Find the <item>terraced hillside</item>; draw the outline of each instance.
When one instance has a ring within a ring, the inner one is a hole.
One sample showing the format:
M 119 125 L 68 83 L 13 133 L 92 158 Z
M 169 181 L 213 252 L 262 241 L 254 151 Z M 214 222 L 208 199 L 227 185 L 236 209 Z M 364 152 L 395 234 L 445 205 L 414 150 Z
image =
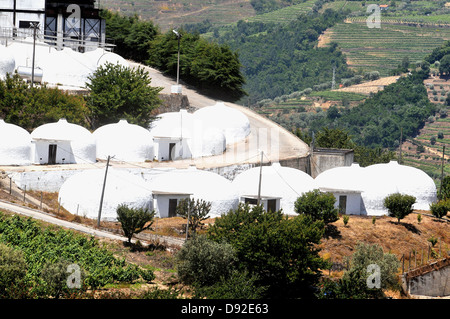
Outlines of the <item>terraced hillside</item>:
M 124 0 L 102 0 L 101 7 L 120 12 L 127 15 L 137 14 L 141 18 L 145 20 L 151 20 L 160 27 L 162 31 L 166 31 L 173 27 L 178 27 L 183 24 L 194 23 L 198 23 L 208 19 L 215 25 L 221 25 L 235 22 L 256 15 L 255 11 L 251 5 L 249 0 L 213 0 L 209 1 L 201 0 L 179 0 L 175 1 L 165 0 L 136 0 L 132 1 Z
M 366 23 L 354 22 L 349 22 L 338 24 L 326 31 L 319 45 L 326 46 L 332 41 L 337 42 L 342 51 L 346 54 L 350 66 L 355 69 L 360 69 L 365 72 L 374 71 L 379 71 L 381 76 L 388 76 L 390 70 L 395 69 L 401 62 L 403 58 L 408 57 L 410 62 L 420 61 L 436 47 L 440 46 L 443 42 L 450 39 L 450 27 L 425 26 L 421 27 L 413 25 L 401 24 L 392 24 L 382 23 L 380 28 L 368 28 Z
M 444 175 L 450 175 L 450 166 L 447 164 L 450 163 L 450 109 L 444 107 L 441 97 L 443 97 L 450 93 L 450 79 L 444 79 L 437 77 L 432 77 L 424 81 L 426 85 L 430 101 L 442 110 L 435 117 L 431 117 L 422 129 L 417 137 L 404 143 L 402 150 L 402 156 L 405 164 L 419 168 L 423 170 L 433 177 L 438 186 L 440 182 L 443 146 L 445 145 L 444 170 Z

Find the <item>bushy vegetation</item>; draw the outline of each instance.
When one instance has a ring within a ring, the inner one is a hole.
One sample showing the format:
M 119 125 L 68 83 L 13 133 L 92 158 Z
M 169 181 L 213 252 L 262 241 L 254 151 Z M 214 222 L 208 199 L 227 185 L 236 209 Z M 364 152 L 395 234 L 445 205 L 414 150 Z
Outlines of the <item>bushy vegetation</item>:
M 417 134 L 431 115 L 434 115 L 436 108 L 428 99 L 426 88 L 423 84 L 423 75 L 414 71 L 410 76 L 401 77 L 398 81 L 387 86 L 381 91 L 372 96 L 359 105 L 350 109 L 341 110 L 339 116 L 331 117 L 323 116 L 314 120 L 310 126 L 320 129 L 325 127 L 346 129 L 356 143 L 374 149 L 379 147 L 384 148 L 393 148 L 398 146 L 401 130 L 404 138 L 413 137 Z
M 279 298 L 285 298 L 312 297 L 311 286 L 315 285 L 321 275 L 319 270 L 324 268 L 326 263 L 319 255 L 319 248 L 315 245 L 319 244 L 324 232 L 324 221 L 314 221 L 310 216 L 302 215 L 291 218 L 287 218 L 281 211 L 269 212 L 264 211 L 262 206 L 249 207 L 241 204 L 238 208 L 215 220 L 215 224 L 208 229 L 208 238 L 218 243 L 226 242 L 235 249 L 237 260 L 237 271 L 246 272 L 255 279 L 254 285 L 264 290 L 262 297 Z
M 23 81 L 17 73 L 10 75 L 8 74 L 5 80 L 0 81 L 0 117 L 9 123 L 15 124 L 29 131 L 41 125 L 52 122 L 55 122 L 62 118 L 66 118 L 69 122 L 85 126 L 89 126 L 87 119 L 91 113 L 82 96 L 73 95 L 55 88 L 50 88 L 45 86 L 33 86 Z
M 148 270 L 141 270 L 138 266 L 126 263 L 124 259 L 115 258 L 113 253 L 100 245 L 98 241 L 92 237 L 77 234 L 72 231 L 48 227 L 44 228 L 30 218 L 26 218 L 15 215 L 11 216 L 0 214 L 0 251 L 1 256 L 0 267 L 4 266 L 5 272 L 1 272 L 5 277 L 1 279 L 1 284 L 7 285 L 14 282 L 9 288 L 3 287 L 1 292 L 5 298 L 42 298 L 57 297 L 64 293 L 67 298 L 71 298 L 86 291 L 86 289 L 94 289 L 103 287 L 108 284 L 119 283 L 132 283 L 144 277 L 148 280 L 155 277 L 149 275 Z M 66 267 L 69 263 L 79 266 L 82 273 L 80 287 L 76 287 L 69 290 L 66 286 L 60 286 L 67 281 L 69 274 Z M 66 275 L 62 277 L 62 270 L 66 271 Z
M 296 200 L 295 205 L 295 212 L 298 214 L 304 214 L 310 216 L 314 220 L 321 220 L 326 224 L 334 222 L 339 219 L 339 212 L 334 206 L 336 199 L 332 193 L 322 192 L 317 189 L 310 191 L 305 193 Z
M 399 290 L 397 274 L 400 263 L 395 255 L 388 253 L 384 253 L 382 247 L 376 244 L 371 244 L 359 243 L 349 261 L 350 267 L 338 281 L 325 280 L 317 296 L 321 299 L 363 299 L 384 298 L 383 289 L 389 289 Z
M 325 30 L 345 17 L 345 13 L 325 10 L 323 14 L 315 12 L 299 15 L 297 19 L 285 24 L 257 22 L 249 22 L 239 21 L 235 26 L 231 27 L 218 38 L 219 43 L 227 43 L 234 50 L 239 50 L 239 57 L 243 66 L 242 71 L 247 82 L 244 87 L 253 103 L 260 100 L 280 96 L 305 89 L 331 80 L 334 66 L 336 66 L 336 79 L 351 78 L 354 74 L 347 67 L 345 58 L 335 44 L 327 48 L 317 48 L 316 46 L 319 35 Z
M 143 68 L 133 69 L 116 64 L 107 63 L 105 66 L 101 66 L 88 78 L 89 82 L 87 85 L 91 93 L 86 97 L 87 105 L 91 112 L 91 125 L 95 128 L 107 124 L 116 123 L 120 120 L 125 119 L 130 123 L 148 127 L 152 119 L 151 111 L 159 106 L 161 102 L 158 95 L 162 88 L 150 86 L 151 80 L 147 72 Z
M 128 240 L 128 243 L 131 243 L 131 240 L 134 234 L 137 234 L 147 229 L 150 229 L 153 223 L 154 217 L 156 213 L 153 211 L 151 211 L 147 208 L 133 208 L 123 204 L 117 207 L 117 220 L 121 225 L 123 231 Z
M 204 93 L 228 101 L 234 101 L 246 94 L 242 87 L 245 82 L 240 70 L 241 66 L 237 52 L 231 50 L 228 46 L 206 41 L 195 34 L 188 33 L 183 30 L 178 30 L 180 36 L 180 79 L 186 83 L 193 85 Z M 124 57 L 155 67 L 167 75 L 177 76 L 178 37 L 171 31 L 163 33 L 150 21 L 143 21 L 135 16 L 131 17 L 122 16 L 121 14 L 105 11 L 103 15 L 106 21 L 107 35 L 112 38 L 117 46 L 117 52 Z

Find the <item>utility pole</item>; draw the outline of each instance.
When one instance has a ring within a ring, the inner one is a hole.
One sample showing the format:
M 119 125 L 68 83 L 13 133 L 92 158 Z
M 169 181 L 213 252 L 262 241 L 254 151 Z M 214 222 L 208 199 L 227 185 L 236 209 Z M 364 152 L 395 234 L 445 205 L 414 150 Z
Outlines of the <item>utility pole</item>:
M 334 64 L 333 69 L 332 84 L 332 88 L 330 89 L 334 90 L 335 88 L 335 73 L 336 67 Z
M 441 162 L 441 179 L 439 193 L 439 198 L 441 198 L 442 194 L 442 189 L 444 170 L 444 166 L 445 150 L 445 145 L 443 145 L 442 157 Z
M 262 174 L 263 153 L 263 151 L 261 151 L 261 155 L 260 168 L 259 181 L 258 194 L 257 201 L 257 205 L 260 205 L 261 195 L 261 188 Z
M 109 164 L 110 158 L 110 156 L 108 156 L 107 161 L 105 173 L 103 187 L 101 195 L 99 211 L 98 216 L 97 227 L 100 227 L 100 223 L 102 210 L 103 201 L 105 189 L 107 176 Z
M 33 32 L 33 48 L 32 61 L 31 80 L 31 87 L 35 86 L 34 85 L 34 81 L 35 63 L 35 55 L 36 37 L 37 28 L 39 24 L 40 23 L 34 22 L 30 22 L 30 26 L 34 29 Z
M 401 132 L 400 133 L 399 150 L 399 164 L 403 163 L 402 162 L 402 128 L 400 128 Z

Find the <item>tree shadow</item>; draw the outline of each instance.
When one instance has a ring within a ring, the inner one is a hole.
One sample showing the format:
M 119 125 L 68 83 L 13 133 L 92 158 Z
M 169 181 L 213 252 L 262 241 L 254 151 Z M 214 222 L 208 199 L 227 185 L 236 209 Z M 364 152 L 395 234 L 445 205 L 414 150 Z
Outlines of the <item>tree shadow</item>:
M 396 225 L 400 225 L 405 227 L 408 231 L 412 232 L 412 233 L 420 235 L 421 233 L 421 231 L 415 226 L 409 223 L 400 222 L 398 223 L 393 221 L 389 221 L 389 223 Z
M 329 238 L 336 239 L 341 239 L 342 237 L 342 236 L 340 232 L 337 227 L 337 226 L 329 224 L 328 223 L 325 227 L 324 238 L 329 239 Z

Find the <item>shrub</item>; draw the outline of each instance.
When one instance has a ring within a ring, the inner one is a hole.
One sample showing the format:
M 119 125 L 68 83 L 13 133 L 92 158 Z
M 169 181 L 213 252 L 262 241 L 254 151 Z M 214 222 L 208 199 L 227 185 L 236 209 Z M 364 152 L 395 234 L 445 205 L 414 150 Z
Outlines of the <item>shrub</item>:
M 450 200 L 446 199 L 448 200 L 442 200 L 435 203 L 430 204 L 430 209 L 433 216 L 440 219 L 445 216 L 446 216 L 448 212 L 450 209 Z
M 14 290 L 14 286 L 18 285 L 25 277 L 27 270 L 27 265 L 22 251 L 9 247 L 3 244 L 0 244 L 0 298 L 10 298 L 11 290 Z
M 412 206 L 416 201 L 415 197 L 410 195 L 406 195 L 398 193 L 395 193 L 388 196 L 384 199 L 384 205 L 388 210 L 389 216 L 397 218 L 397 223 L 413 211 Z
M 297 199 L 295 203 L 295 212 L 298 214 L 305 214 L 312 217 L 314 221 L 315 220 L 322 220 L 325 224 L 333 222 L 338 220 L 339 216 L 338 211 L 334 206 L 336 199 L 332 193 L 324 193 L 317 189 L 304 194 Z
M 201 222 L 209 218 L 209 214 L 211 207 L 211 203 L 203 200 L 193 199 L 188 198 L 184 199 L 181 199 L 178 204 L 176 210 L 176 214 L 188 220 L 189 224 L 189 230 L 190 228 L 195 235 L 197 228 L 204 226 L 204 224 Z
M 343 219 L 344 226 L 347 226 L 349 220 L 349 216 L 348 215 L 344 215 L 343 218 Z
M 209 286 L 214 284 L 219 281 L 222 277 L 227 278 L 231 273 L 237 260 L 235 251 L 231 245 L 226 243 L 219 243 L 209 240 L 205 235 L 199 235 L 187 240 L 177 255 L 177 269 L 180 280 L 187 284 L 196 284 L 200 286 Z

